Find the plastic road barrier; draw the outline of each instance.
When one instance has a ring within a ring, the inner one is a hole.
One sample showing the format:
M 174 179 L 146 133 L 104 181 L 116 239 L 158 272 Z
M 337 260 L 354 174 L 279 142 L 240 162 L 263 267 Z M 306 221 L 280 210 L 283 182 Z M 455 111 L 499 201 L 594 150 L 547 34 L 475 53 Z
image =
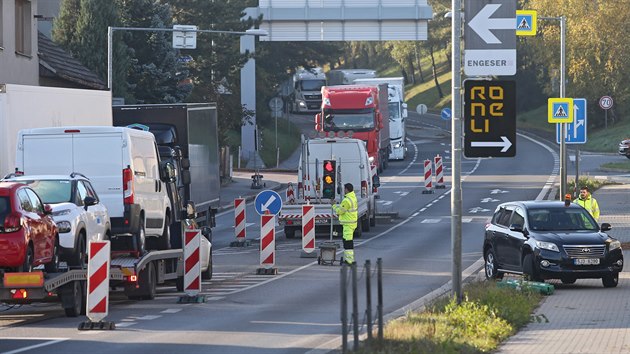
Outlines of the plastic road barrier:
M 288 184 L 288 187 L 286 191 L 286 200 L 287 204 L 294 204 L 296 203 L 293 185 L 290 181 Z
M 201 230 L 195 229 L 191 230 L 189 229 L 185 231 L 184 248 L 184 262 L 185 266 L 184 271 L 184 291 L 189 297 L 197 296 L 201 290 L 201 266 L 200 257 L 201 235 Z
M 90 321 L 95 322 L 101 322 L 108 314 L 108 303 L 110 271 L 110 250 L 111 248 L 110 241 L 90 241 L 88 251 L 89 258 L 88 261 L 88 269 L 87 290 L 88 288 L 86 314 Z
M 246 204 L 244 198 L 236 198 L 234 201 L 235 223 L 235 232 L 236 240 L 240 242 L 244 242 L 246 237 L 246 212 L 245 208 Z
M 315 211 L 313 205 L 302 205 L 302 248 L 304 252 L 308 253 L 312 253 L 315 249 Z
M 273 268 L 275 264 L 275 215 L 261 215 L 261 224 L 260 253 L 260 262 L 261 268 L 268 269 Z
M 424 182 L 425 190 L 421 193 L 426 194 L 434 193 L 433 192 L 433 188 L 432 181 L 433 177 L 432 172 L 432 168 L 431 161 L 428 159 L 424 161 Z
M 444 189 L 445 187 L 444 182 L 442 157 L 438 154 L 434 159 L 435 170 L 436 180 L 436 184 L 435 188 L 438 189 Z

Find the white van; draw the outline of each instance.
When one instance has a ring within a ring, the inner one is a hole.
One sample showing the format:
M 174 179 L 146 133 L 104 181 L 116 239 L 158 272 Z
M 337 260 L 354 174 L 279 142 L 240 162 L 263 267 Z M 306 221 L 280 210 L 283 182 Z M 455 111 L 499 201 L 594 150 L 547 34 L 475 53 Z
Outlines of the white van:
M 111 220 L 112 234 L 120 236 L 135 236 L 128 245 L 133 249 L 143 254 L 148 236 L 152 243 L 146 248 L 168 249 L 170 244 L 170 203 L 164 183 L 168 178 L 160 166 L 158 150 L 152 133 L 123 127 L 89 126 L 47 128 L 25 129 L 18 132 L 16 155 L 16 172 L 27 175 L 44 174 L 69 174 L 75 172 L 82 173 L 90 179 L 101 201 L 107 207 Z

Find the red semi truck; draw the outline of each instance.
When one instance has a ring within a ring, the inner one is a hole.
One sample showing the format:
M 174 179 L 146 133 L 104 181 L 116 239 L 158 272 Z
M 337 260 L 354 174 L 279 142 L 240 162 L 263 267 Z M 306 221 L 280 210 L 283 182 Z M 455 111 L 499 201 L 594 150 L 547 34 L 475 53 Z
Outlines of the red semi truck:
M 378 167 L 379 172 L 387 167 L 390 150 L 389 116 L 388 105 L 388 84 L 379 85 L 350 85 L 328 86 L 322 87 L 322 111 L 315 116 L 317 131 L 330 132 L 353 132 L 353 138 L 363 140 L 366 144 L 371 163 Z

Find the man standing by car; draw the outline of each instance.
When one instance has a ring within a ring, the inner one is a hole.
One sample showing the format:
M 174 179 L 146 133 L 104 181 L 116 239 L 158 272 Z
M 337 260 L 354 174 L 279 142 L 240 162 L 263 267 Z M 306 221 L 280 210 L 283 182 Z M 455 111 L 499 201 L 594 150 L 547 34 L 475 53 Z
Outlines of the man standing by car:
M 599 223 L 600 212 L 598 204 L 595 198 L 591 194 L 589 189 L 586 185 L 580 188 L 580 193 L 578 198 L 573 201 L 575 203 L 581 206 L 587 210 L 593 217 Z
M 343 228 L 344 261 L 348 264 L 354 263 L 353 237 L 354 231 L 357 226 L 358 214 L 357 199 L 353 189 L 353 185 L 347 182 L 344 186 L 344 197 L 340 205 L 333 205 L 333 210 L 339 216 L 339 221 Z

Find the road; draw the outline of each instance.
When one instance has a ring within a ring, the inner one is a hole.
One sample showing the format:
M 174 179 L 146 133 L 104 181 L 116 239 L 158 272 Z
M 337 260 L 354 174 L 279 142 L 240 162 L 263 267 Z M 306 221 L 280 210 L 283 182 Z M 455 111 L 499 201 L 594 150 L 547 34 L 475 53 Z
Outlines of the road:
M 238 248 L 228 247 L 233 238 L 233 215 L 230 211 L 219 215 L 214 233 L 214 278 L 203 283 L 203 293 L 209 301 L 202 304 L 175 304 L 179 295 L 172 286 L 162 288 L 154 301 L 130 301 L 114 294 L 107 320 L 117 323 L 114 331 L 77 331 L 78 319 L 64 317 L 56 304 L 31 306 L 6 311 L 0 317 L 0 352 L 89 352 L 93 354 L 117 352 L 152 353 L 284 353 L 325 352 L 340 345 L 340 266 L 319 266 L 314 258 L 300 258 L 301 239 L 285 239 L 281 229 L 277 230 L 277 275 L 255 275 L 260 261 L 256 240 L 258 219 L 250 204 L 248 210 L 248 239 L 255 240 L 249 246 Z M 372 260 L 372 298 L 376 299 L 376 280 L 374 269 L 377 259 L 383 260 L 384 314 L 395 312 L 446 284 L 451 279 L 450 184 L 450 134 L 442 129 L 447 125 L 434 117 L 412 115 L 408 120 L 410 151 L 407 161 L 392 162 L 382 176 L 378 211 L 398 212 L 399 217 L 388 224 L 378 224 L 356 242 L 356 255 L 359 266 L 359 324 L 365 326 L 365 260 Z M 557 153 L 539 142 L 518 135 L 516 157 L 508 159 L 462 159 L 463 210 L 462 243 L 462 265 L 464 270 L 480 259 L 484 226 L 498 203 L 510 200 L 539 198 L 558 171 Z M 446 187 L 431 194 L 423 194 L 421 162 L 438 154 L 444 156 Z M 327 235 L 319 235 L 317 242 L 327 241 Z M 373 314 L 376 300 L 372 300 Z M 291 173 L 282 178 L 291 179 Z

